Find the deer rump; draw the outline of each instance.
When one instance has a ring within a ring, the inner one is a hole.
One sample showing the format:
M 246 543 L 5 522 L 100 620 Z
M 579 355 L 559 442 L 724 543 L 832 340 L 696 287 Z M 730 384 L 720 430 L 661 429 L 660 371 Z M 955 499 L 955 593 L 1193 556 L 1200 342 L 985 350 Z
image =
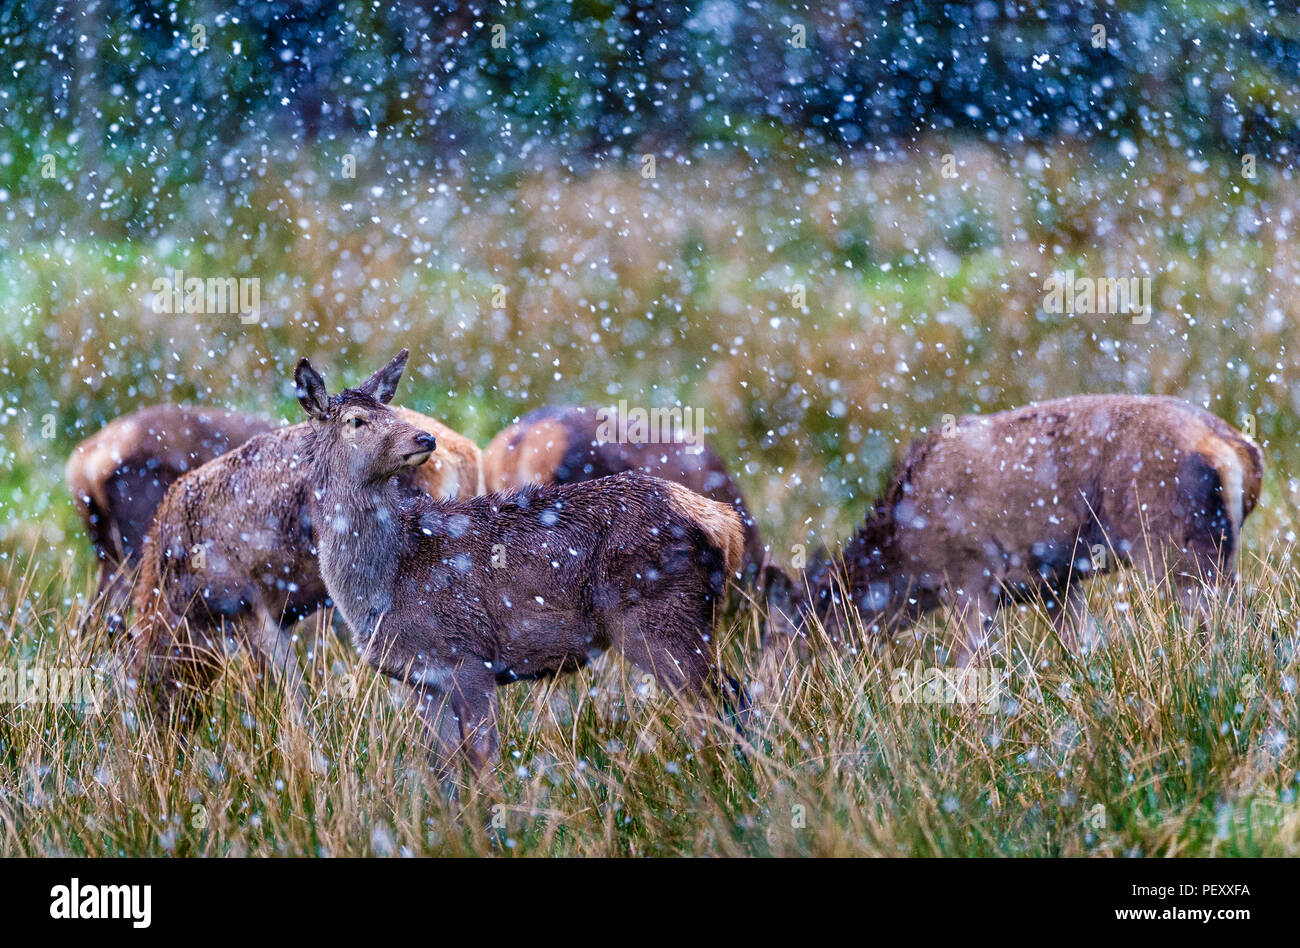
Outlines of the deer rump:
M 146 536 L 168 488 L 180 477 L 273 427 L 272 423 L 260 417 L 214 409 L 159 405 L 142 409 L 114 420 L 78 445 L 68 460 L 65 479 L 100 563 L 98 595 L 106 598 L 109 610 L 123 609 L 129 597 L 128 578 L 120 573 L 135 568 L 140 561 Z
M 552 405 L 534 410 L 495 436 L 482 455 L 487 490 L 502 492 L 529 484 L 576 483 L 634 470 L 683 485 L 701 495 L 734 508 L 741 518 L 745 541 L 742 571 L 751 577 L 764 560 L 763 542 L 737 483 L 718 454 L 704 442 L 691 443 L 683 440 L 631 441 L 605 440 L 601 434 L 623 430 L 617 412 L 585 406 Z
M 136 613 L 143 616 L 157 600 L 172 624 L 186 618 L 195 631 L 214 629 L 223 623 L 259 612 L 287 626 L 316 610 L 325 600 L 324 586 L 315 567 L 305 482 L 298 470 L 311 431 L 305 426 L 293 426 L 264 434 L 178 481 L 165 497 L 152 530 L 136 596 Z

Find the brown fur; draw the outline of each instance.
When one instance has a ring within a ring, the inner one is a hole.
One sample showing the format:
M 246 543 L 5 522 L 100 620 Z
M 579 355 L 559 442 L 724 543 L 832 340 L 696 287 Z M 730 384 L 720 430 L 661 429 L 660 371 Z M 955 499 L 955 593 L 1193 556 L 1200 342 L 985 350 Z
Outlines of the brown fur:
M 496 760 L 495 710 L 497 685 L 574 670 L 611 646 L 654 674 L 668 691 L 692 697 L 714 691 L 744 700 L 738 685 L 721 667 L 713 634 L 714 608 L 726 586 L 729 561 L 738 562 L 742 538 L 739 516 L 729 507 L 692 494 L 681 486 L 634 471 L 581 483 L 534 485 L 466 500 L 442 501 L 402 494 L 391 481 L 427 435 L 402 421 L 383 405 L 405 363 L 405 352 L 374 376 L 385 379 L 372 394 L 350 389 L 330 398 L 320 377 L 304 358 L 296 373 L 302 403 L 316 426 L 310 477 L 322 575 L 364 658 L 379 670 L 412 686 L 441 761 L 459 749 L 480 767 Z M 331 520 L 345 526 L 335 531 L 323 525 Z
M 531 484 L 573 483 L 635 470 L 681 484 L 696 493 L 733 507 L 742 518 L 744 541 L 740 571 L 752 581 L 765 558 L 762 540 L 739 488 L 720 457 L 706 445 L 693 446 L 682 442 L 620 443 L 600 439 L 601 416 L 594 407 L 550 406 L 533 411 L 497 435 L 484 451 L 485 487 L 490 491 L 503 491 Z
M 457 432 L 442 422 L 402 406 L 392 406 L 392 410 L 404 421 L 431 433 L 437 439 L 437 447 L 419 474 L 424 488 L 431 496 L 441 498 L 467 497 L 485 493 L 481 452 L 474 441 Z
M 127 674 L 162 699 L 158 712 L 165 714 L 178 686 L 204 691 L 220 669 L 214 657 L 224 633 L 234 633 L 267 670 L 283 672 L 300 695 L 301 677 L 285 629 L 322 606 L 328 597 L 316 559 L 303 465 L 314 433 L 307 422 L 262 434 L 178 480 L 166 494 L 148 538 L 135 603 L 136 622 L 132 630 Z M 403 473 L 401 491 L 440 497 L 473 497 L 480 483 L 476 445 L 437 422 L 403 407 L 400 415 L 444 432 L 445 441 L 426 463 Z
M 570 448 L 568 431 L 560 422 L 550 419 L 544 419 L 524 427 L 522 422 L 509 427 L 490 442 L 484 453 L 485 486 L 494 493 L 555 481 L 555 472 L 560 469 Z
M 265 418 L 210 408 L 161 405 L 144 408 L 116 419 L 74 448 L 65 468 L 66 483 L 93 545 L 100 568 L 98 594 L 112 617 L 126 606 L 130 596 L 129 576 L 140 560 L 144 540 L 158 506 L 170 485 L 178 478 L 274 426 Z
M 1090 624 L 1079 585 L 1081 577 L 1131 564 L 1157 580 L 1168 576 L 1203 616 L 1202 582 L 1231 586 L 1240 528 L 1257 501 L 1263 469 L 1258 447 L 1214 415 L 1174 398 L 1136 396 L 1076 396 L 991 415 L 963 417 L 949 437 L 936 430 L 914 443 L 862 529 L 846 547 L 843 560 L 810 572 L 813 602 L 798 602 L 793 612 L 815 609 L 830 629 L 842 632 L 847 609 L 857 609 L 868 627 L 896 628 L 943 604 L 960 610 L 967 630 L 963 661 L 984 647 L 988 625 L 1001 602 L 1046 600 L 1065 643 L 1073 648 Z
M 741 567 L 744 551 L 744 531 L 740 516 L 734 508 L 705 497 L 679 484 L 664 482 L 664 491 L 670 504 L 685 518 L 698 524 L 711 541 L 723 554 L 727 572 L 735 574 Z

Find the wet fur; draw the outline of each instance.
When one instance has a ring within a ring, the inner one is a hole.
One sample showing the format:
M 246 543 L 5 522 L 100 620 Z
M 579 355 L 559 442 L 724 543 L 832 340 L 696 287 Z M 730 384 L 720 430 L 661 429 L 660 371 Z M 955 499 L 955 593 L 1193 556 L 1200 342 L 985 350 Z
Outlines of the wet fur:
M 764 561 L 763 543 L 740 490 L 721 458 L 708 445 L 693 446 L 678 442 L 660 443 L 618 443 L 599 440 L 601 420 L 595 407 L 548 406 L 529 413 L 497 435 L 483 452 L 486 489 L 500 491 L 541 483 L 573 483 L 635 470 L 681 484 L 701 495 L 733 507 L 741 517 L 744 530 L 742 573 L 751 580 Z M 615 415 L 610 424 L 618 424 Z
M 384 473 L 392 468 L 393 442 L 411 441 L 419 432 L 394 422 L 380 401 L 349 390 L 329 398 L 319 377 L 303 359 L 296 379 L 322 436 L 313 443 L 310 481 L 320 489 L 313 497 L 322 575 L 364 658 L 381 671 L 412 686 L 441 763 L 462 752 L 478 768 L 496 761 L 496 690 L 501 684 L 573 671 L 610 647 L 654 674 L 666 690 L 689 698 L 713 692 L 745 702 L 738 685 L 722 668 L 713 636 L 714 612 L 744 538 L 739 516 L 731 507 L 693 495 L 684 503 L 682 487 L 635 471 L 573 484 L 535 485 L 456 502 L 405 496 Z M 364 431 L 375 440 L 371 470 L 353 462 L 339 434 L 340 419 L 359 411 L 370 419 Z
M 1173 398 L 1134 396 L 1076 396 L 991 415 L 963 417 L 949 437 L 935 430 L 913 444 L 841 560 L 827 562 L 804 577 L 810 595 L 797 588 L 785 592 L 789 615 L 816 613 L 835 637 L 845 636 L 854 623 L 843 620 L 855 610 L 867 627 L 894 630 L 945 604 L 961 610 L 966 627 L 964 661 L 984 646 L 988 623 L 1001 603 L 1046 601 L 1067 645 L 1075 646 L 1088 621 L 1078 584 L 1084 577 L 1132 565 L 1158 581 L 1167 575 L 1193 605 L 1203 609 L 1202 584 L 1230 587 L 1241 524 L 1258 501 L 1263 461 L 1256 445 L 1213 414 Z
M 166 493 L 147 539 L 134 604 L 135 619 L 129 636 L 127 671 L 131 683 L 144 686 L 163 717 L 183 691 L 198 699 L 219 672 L 218 654 L 224 635 L 234 635 L 269 673 L 286 676 L 301 698 L 301 682 L 286 632 L 289 627 L 328 603 L 316 556 L 304 464 L 314 435 L 311 425 L 302 423 L 267 432 L 179 479 Z M 480 482 L 476 448 L 467 463 L 464 448 L 437 456 L 400 477 L 400 489 L 408 494 L 456 492 L 472 497 Z M 443 425 L 407 409 L 398 409 L 402 416 L 447 431 Z
M 99 566 L 98 596 L 115 625 L 131 596 L 130 575 L 139 565 L 145 539 L 157 509 L 171 484 L 187 473 L 275 426 L 262 417 L 209 408 L 162 405 L 148 407 L 116 419 L 80 443 L 70 455 L 65 472 L 67 486 L 93 545 Z

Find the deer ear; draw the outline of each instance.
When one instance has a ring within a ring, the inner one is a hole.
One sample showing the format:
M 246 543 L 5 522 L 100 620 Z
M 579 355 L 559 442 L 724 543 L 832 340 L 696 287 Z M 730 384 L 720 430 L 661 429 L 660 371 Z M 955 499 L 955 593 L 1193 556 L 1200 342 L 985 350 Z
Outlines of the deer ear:
M 409 349 L 403 348 L 387 365 L 375 372 L 372 376 L 359 386 L 357 390 L 373 397 L 378 401 L 385 404 L 391 401 L 409 356 Z
M 324 379 L 312 366 L 307 358 L 303 357 L 297 363 L 294 374 L 298 400 L 308 415 L 317 419 L 324 419 L 328 411 L 329 398 Z

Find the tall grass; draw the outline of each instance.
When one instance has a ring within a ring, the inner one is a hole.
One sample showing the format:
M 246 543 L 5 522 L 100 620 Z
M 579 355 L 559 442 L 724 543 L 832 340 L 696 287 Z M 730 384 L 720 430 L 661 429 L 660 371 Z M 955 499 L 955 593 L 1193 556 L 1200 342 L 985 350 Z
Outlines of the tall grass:
M 775 165 L 660 163 L 657 179 L 614 168 L 580 181 L 558 174 L 532 174 L 480 192 L 455 181 L 375 193 L 376 181 L 328 182 L 310 167 L 276 168 L 255 200 L 218 221 L 201 201 L 151 244 L 24 243 L 12 232 L 1 260 L 5 434 L 0 491 L 0 669 L 105 666 L 113 650 L 100 624 L 77 625 L 94 570 L 61 482 L 62 463 L 77 440 L 139 403 L 188 398 L 297 418 L 286 378 L 295 357 L 309 352 L 339 381 L 356 381 L 405 344 L 415 353 L 400 397 L 484 442 L 520 411 L 554 400 L 697 405 L 783 564 L 817 542 L 842 540 L 861 518 L 901 444 L 948 413 L 987 410 L 1077 391 L 1147 391 L 1188 396 L 1236 424 L 1253 424 L 1269 466 L 1262 505 L 1247 522 L 1243 556 L 1245 615 L 1224 612 L 1207 641 L 1188 634 L 1173 602 L 1132 576 L 1093 586 L 1090 600 L 1109 637 L 1097 653 L 1069 658 L 1033 610 L 1007 613 L 994 667 L 1008 676 L 995 710 L 899 700 L 901 674 L 931 667 L 953 630 L 941 615 L 896 642 L 807 658 L 758 654 L 759 612 L 742 605 L 721 628 L 732 666 L 751 680 L 758 710 L 740 756 L 725 730 L 684 710 L 612 656 L 574 677 L 503 691 L 501 767 L 449 799 L 428 770 L 402 691 L 366 669 L 323 616 L 298 628 L 313 698 L 302 721 L 238 653 L 188 746 L 162 737 L 110 692 L 99 707 L 0 704 L 0 854 L 1041 854 L 1295 854 L 1300 850 L 1296 686 L 1296 423 L 1295 267 L 1282 223 L 1300 215 L 1294 181 L 1263 163 L 1258 181 L 1154 151 L 1129 164 L 1064 147 L 1010 155 L 973 145 L 930 143 L 888 162 Z M 260 276 L 264 324 L 152 314 L 149 283 L 175 266 L 203 275 Z M 1095 276 L 1155 275 L 1157 314 L 1151 322 L 1044 314 L 1041 284 L 1055 269 Z M 942 178 L 940 156 L 956 152 L 959 178 Z M 296 226 L 257 227 L 266 213 Z
M 1208 637 L 1189 633 L 1175 598 L 1132 575 L 1092 588 L 1092 603 L 1108 637 L 1086 657 L 1064 652 L 1039 614 L 1028 608 L 1003 615 L 1000 644 L 984 671 L 1000 673 L 1001 688 L 971 705 L 917 686 L 916 670 L 928 671 L 954 633 L 940 616 L 900 639 L 859 649 L 759 657 L 756 612 L 742 606 L 723 627 L 727 654 L 751 684 L 756 710 L 739 745 L 723 726 L 648 686 L 646 677 L 609 655 L 592 670 L 543 684 L 516 684 L 501 693 L 501 766 L 481 777 L 458 773 L 459 795 L 448 796 L 427 764 L 419 727 L 401 689 L 363 666 L 324 617 L 302 626 L 301 656 L 310 669 L 311 698 L 304 716 L 234 648 L 215 694 L 186 744 L 142 720 L 131 700 L 106 689 L 96 705 L 9 704 L 0 714 L 0 851 L 8 855 L 476 855 L 1300 855 L 1298 780 L 1295 609 L 1298 586 L 1287 546 L 1247 560 L 1242 603 L 1221 606 Z M 8 631 L 4 667 L 103 666 L 108 643 L 78 637 L 59 594 L 87 580 L 72 566 L 43 587 L 34 575 L 15 580 L 25 606 Z

